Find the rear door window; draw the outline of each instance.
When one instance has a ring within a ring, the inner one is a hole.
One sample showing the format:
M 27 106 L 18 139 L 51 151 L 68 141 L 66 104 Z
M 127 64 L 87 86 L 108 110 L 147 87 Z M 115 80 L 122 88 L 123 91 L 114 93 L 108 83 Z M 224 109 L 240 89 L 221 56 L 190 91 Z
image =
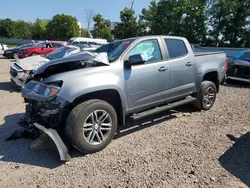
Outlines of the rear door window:
M 171 59 L 181 57 L 187 55 L 188 53 L 186 46 L 183 40 L 175 39 L 165 39 L 165 41 L 168 51 L 170 60 Z

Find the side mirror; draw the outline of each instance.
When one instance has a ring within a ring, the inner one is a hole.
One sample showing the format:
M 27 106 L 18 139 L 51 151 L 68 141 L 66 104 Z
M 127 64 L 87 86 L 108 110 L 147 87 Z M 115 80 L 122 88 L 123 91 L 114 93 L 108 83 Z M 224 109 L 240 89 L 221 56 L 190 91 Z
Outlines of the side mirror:
M 146 63 L 145 62 L 145 61 L 142 56 L 141 54 L 137 54 L 129 56 L 129 58 L 126 62 L 127 66 L 138 65 Z

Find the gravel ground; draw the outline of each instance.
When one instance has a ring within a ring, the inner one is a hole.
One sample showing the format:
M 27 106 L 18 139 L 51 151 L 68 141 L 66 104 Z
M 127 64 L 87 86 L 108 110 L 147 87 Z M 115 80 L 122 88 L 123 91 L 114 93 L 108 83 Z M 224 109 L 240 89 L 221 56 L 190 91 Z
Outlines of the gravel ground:
M 10 64 L 9 60 L 0 59 L 0 175 L 0 188 L 25 187 L 54 187 L 113 187 L 179 187 L 183 188 L 196 187 L 204 187 L 233 188 L 250 186 L 250 132 L 250 118 L 249 113 L 250 105 L 249 101 L 250 97 L 249 87 L 232 85 L 222 86 L 215 105 L 209 112 L 197 112 L 188 106 L 152 117 L 139 122 L 130 123 L 125 127 L 121 127 L 116 137 L 106 149 L 98 153 L 84 156 L 76 152 L 72 153 L 74 157 L 69 163 L 60 164 L 57 152 L 28 150 L 32 140 L 23 139 L 12 141 L 3 140 L 16 128 L 16 123 L 24 111 L 24 104 L 19 93 L 13 90 L 9 81 L 9 68 Z

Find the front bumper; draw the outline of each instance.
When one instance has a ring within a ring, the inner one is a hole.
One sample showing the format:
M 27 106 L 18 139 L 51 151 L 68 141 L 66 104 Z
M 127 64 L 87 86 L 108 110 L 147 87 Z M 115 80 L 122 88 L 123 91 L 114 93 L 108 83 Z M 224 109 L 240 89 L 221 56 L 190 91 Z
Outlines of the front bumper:
M 60 156 L 60 161 L 69 161 L 71 158 L 68 152 L 69 152 L 67 146 L 66 147 L 67 142 L 64 142 L 62 138 L 64 138 L 64 124 L 65 120 L 68 115 L 69 111 L 67 110 L 68 102 L 56 96 L 51 98 L 47 99 L 38 95 L 24 87 L 22 94 L 23 98 L 29 103 L 26 106 L 26 112 L 24 117 L 19 124 L 22 127 L 29 130 L 35 129 L 36 133 L 38 131 L 40 136 L 33 142 L 30 148 L 33 149 L 41 148 L 46 149 L 51 149 L 50 145 L 51 146 L 56 146 L 58 152 Z
M 28 53 L 23 52 L 19 52 L 18 55 L 19 60 L 20 59 L 25 58 L 29 56 Z
M 7 58 L 12 58 L 13 54 L 14 53 L 8 53 L 4 52 L 2 55 Z
M 49 128 L 51 129 L 46 129 L 46 128 L 36 123 L 33 125 L 42 133 L 40 137 L 33 142 L 30 147 L 32 149 L 37 149 L 43 147 L 41 148 L 48 149 L 54 149 L 53 146 L 54 145 L 55 145 L 58 151 L 60 158 L 61 161 L 69 161 L 71 158 L 69 154 L 69 151 L 67 147 L 64 143 L 59 135 L 56 130 Z
M 19 87 L 23 87 L 27 81 L 32 75 L 33 74 L 29 71 L 26 72 L 19 67 L 14 63 L 11 67 L 10 70 L 11 82 L 15 84 L 15 85 Z
M 226 78 L 228 80 L 234 80 L 244 82 L 250 83 L 250 67 L 248 66 L 242 66 L 236 65 L 238 66 L 232 66 L 227 73 Z

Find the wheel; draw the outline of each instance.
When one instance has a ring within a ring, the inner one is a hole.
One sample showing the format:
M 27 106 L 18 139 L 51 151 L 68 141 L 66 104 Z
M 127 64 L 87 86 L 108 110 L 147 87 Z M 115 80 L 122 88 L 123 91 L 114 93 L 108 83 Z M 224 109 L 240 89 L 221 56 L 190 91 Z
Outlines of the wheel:
M 14 53 L 13 55 L 13 59 L 18 59 L 18 53 Z
M 214 83 L 210 81 L 203 81 L 201 85 L 201 88 L 198 94 L 197 93 L 196 101 L 193 103 L 194 107 L 198 109 L 199 110 L 208 110 L 212 108 L 216 99 L 217 89 Z
M 32 53 L 31 56 L 36 56 L 40 54 L 37 53 Z
M 89 100 L 80 104 L 73 109 L 70 113 L 67 119 L 65 133 L 66 131 L 66 136 L 69 141 L 72 145 L 74 147 L 83 153 L 94 153 L 99 151 L 103 149 L 110 143 L 114 136 L 116 132 L 117 128 L 117 116 L 116 112 L 112 106 L 108 103 L 104 101 L 95 99 L 93 100 Z

